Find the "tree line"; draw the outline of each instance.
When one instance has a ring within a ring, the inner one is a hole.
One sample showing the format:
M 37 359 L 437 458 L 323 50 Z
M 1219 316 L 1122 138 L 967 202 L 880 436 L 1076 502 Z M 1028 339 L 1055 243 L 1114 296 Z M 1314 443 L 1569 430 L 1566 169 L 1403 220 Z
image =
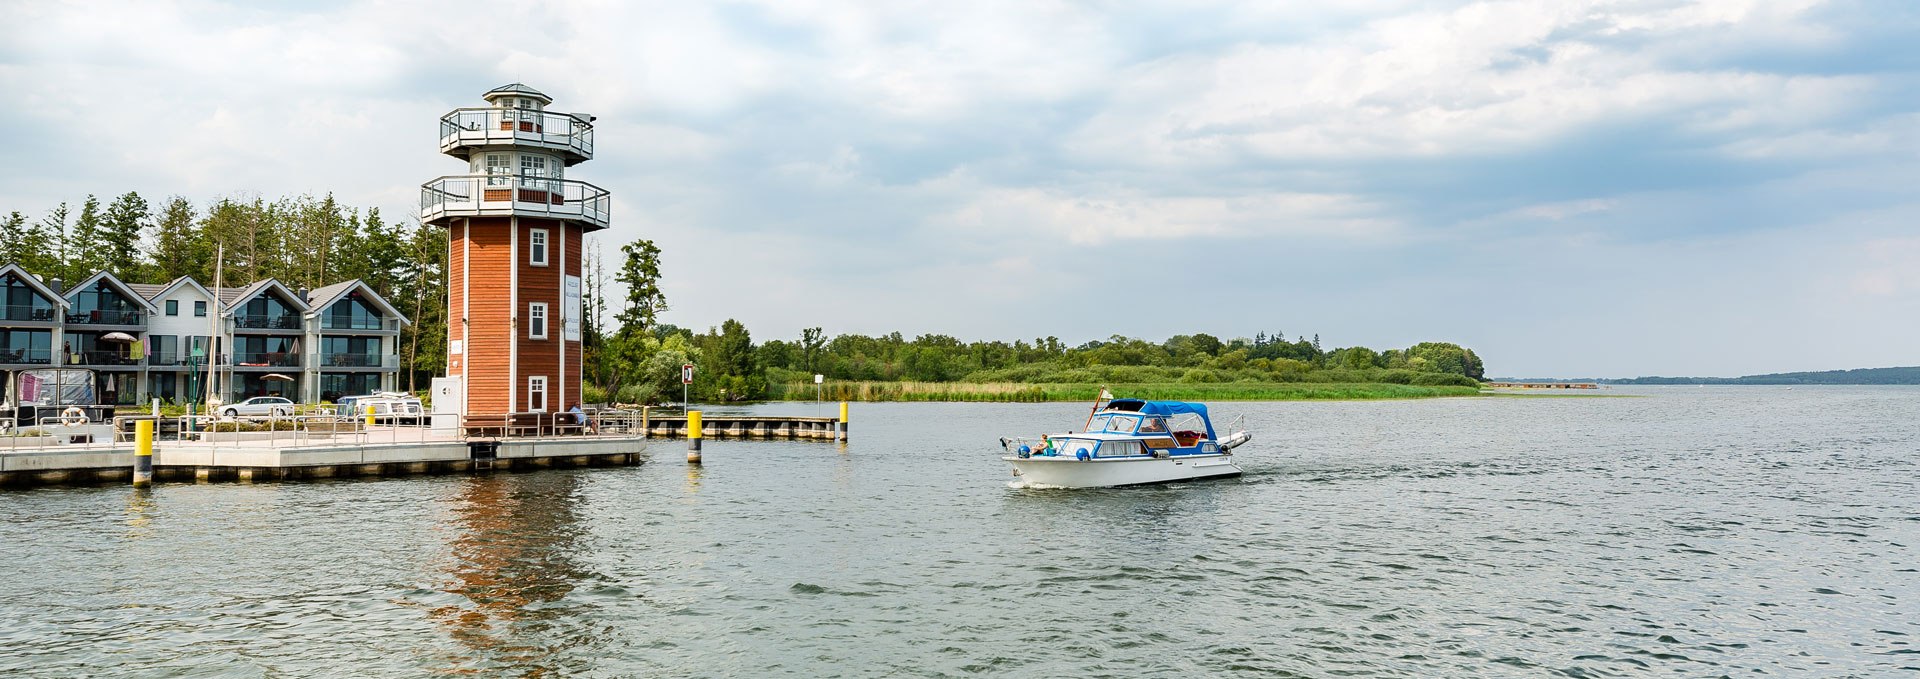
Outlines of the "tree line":
M 1203 332 L 1157 342 L 1119 335 L 1069 346 L 1057 337 L 968 341 L 942 334 L 835 335 L 815 326 L 794 337 L 756 342 L 746 326 L 733 318 L 703 332 L 659 322 L 669 308 L 660 284 L 660 249 L 648 239 L 622 244 L 608 276 L 609 263 L 590 239 L 584 269 L 583 367 L 588 400 L 639 403 L 678 399 L 680 365 L 696 365 L 693 397 L 705 401 L 774 398 L 811 385 L 815 373 L 832 380 L 1059 384 L 1251 382 L 1339 382 L 1469 386 L 1484 378 L 1481 359 L 1469 349 L 1439 341 L 1382 351 L 1360 346 L 1323 349 L 1319 337 L 1261 332 L 1250 338 L 1223 339 Z M 354 208 L 327 196 L 221 198 L 200 206 L 181 196 L 168 197 L 156 208 L 134 191 L 105 203 L 88 195 L 75 210 L 64 202 L 32 220 L 17 210 L 0 219 L 0 261 L 16 262 L 34 274 L 74 284 L 103 269 L 130 283 L 165 283 L 183 275 L 213 285 L 216 250 L 224 250 L 223 279 L 230 287 L 272 277 L 293 289 L 311 289 L 358 277 L 415 321 L 400 336 L 401 386 L 420 391 L 446 367 L 447 232 L 421 225 L 417 219 L 386 220 L 377 208 Z M 606 293 L 615 283 L 625 292 L 616 300 Z
M 1453 343 L 1425 342 L 1404 348 L 1377 350 L 1361 346 L 1324 349 L 1318 335 L 1288 338 L 1282 331 L 1226 340 L 1209 334 L 1178 335 L 1159 342 L 1117 335 L 1072 346 L 1053 336 L 1024 340 L 964 340 L 943 334 L 923 334 L 910 339 L 897 331 L 880 337 L 846 333 L 829 338 L 822 327 L 804 329 L 798 337 L 755 342 L 747 326 L 732 318 L 703 332 L 657 322 L 668 302 L 658 286 L 660 251 L 650 240 L 624 245 L 614 280 L 627 286 L 616 316 L 607 316 L 605 263 L 596 257 L 587 263 L 585 342 L 586 395 L 588 400 L 642 403 L 679 399 L 681 365 L 692 363 L 698 374 L 690 395 L 700 401 L 751 400 L 809 393 L 815 373 L 833 380 L 1058 384 L 1122 383 L 1127 384 L 1225 382 L 1336 382 L 1474 386 L 1484 379 L 1484 363 L 1473 351 Z
M 425 389 L 430 378 L 445 372 L 447 232 L 421 226 L 417 220 L 388 221 L 377 208 L 360 209 L 340 204 L 331 196 L 292 196 L 275 199 L 227 197 L 200 206 L 180 195 L 164 199 L 157 208 L 131 190 L 104 204 L 91 194 L 76 209 L 63 202 L 33 220 L 16 209 L 0 220 L 0 262 L 13 262 L 46 280 L 60 279 L 70 286 L 104 269 L 127 283 L 162 284 L 187 275 L 210 287 L 215 284 L 216 251 L 224 251 L 221 281 L 230 288 L 273 277 L 292 289 L 310 289 L 358 278 L 415 322 L 403 331 L 397 350 L 401 363 L 400 384 L 409 390 Z

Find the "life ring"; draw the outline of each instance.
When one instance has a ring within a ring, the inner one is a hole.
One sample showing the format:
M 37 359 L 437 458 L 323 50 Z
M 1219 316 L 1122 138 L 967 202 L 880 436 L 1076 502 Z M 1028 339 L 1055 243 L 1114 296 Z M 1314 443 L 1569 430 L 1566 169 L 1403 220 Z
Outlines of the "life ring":
M 58 422 L 64 426 L 78 426 L 87 424 L 90 421 L 83 409 L 76 405 L 71 405 L 63 411 L 58 418 Z

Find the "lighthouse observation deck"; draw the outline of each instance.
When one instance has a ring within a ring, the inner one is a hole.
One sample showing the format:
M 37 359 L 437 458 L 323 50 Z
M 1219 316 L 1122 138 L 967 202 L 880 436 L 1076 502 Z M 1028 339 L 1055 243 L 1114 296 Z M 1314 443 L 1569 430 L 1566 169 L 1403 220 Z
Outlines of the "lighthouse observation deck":
M 481 107 L 456 109 L 442 117 L 440 128 L 440 151 L 467 161 L 478 150 L 491 147 L 510 146 L 541 149 L 556 153 L 568 167 L 592 158 L 594 133 L 592 124 L 581 115 L 512 108 Z
M 422 186 L 420 219 L 429 224 L 452 217 L 503 216 L 523 215 L 582 222 L 592 230 L 607 228 L 610 223 L 610 193 L 584 181 L 504 175 L 464 175 L 440 177 Z

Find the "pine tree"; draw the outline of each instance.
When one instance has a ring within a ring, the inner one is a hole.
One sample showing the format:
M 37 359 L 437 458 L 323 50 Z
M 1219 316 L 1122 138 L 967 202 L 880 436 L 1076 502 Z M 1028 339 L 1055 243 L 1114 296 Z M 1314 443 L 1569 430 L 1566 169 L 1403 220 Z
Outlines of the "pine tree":
M 103 242 L 101 207 L 96 197 L 90 194 L 84 202 L 74 224 L 66 251 L 67 255 L 63 274 L 68 285 L 77 284 L 102 268 L 105 258 Z
M 101 267 L 126 281 L 143 281 L 147 279 L 145 249 L 142 245 L 142 234 L 151 218 L 150 205 L 136 192 L 129 192 L 117 198 L 108 206 L 100 229 Z
M 44 250 L 45 256 L 34 266 L 23 265 L 36 275 L 44 279 L 62 277 L 70 267 L 68 241 L 68 219 L 70 212 L 67 204 L 62 202 L 40 221 L 37 229 L 38 237 L 44 239 L 48 246 Z
M 182 196 L 173 196 L 166 201 L 155 224 L 154 274 L 149 282 L 164 283 L 182 276 L 192 276 L 198 280 L 204 280 L 210 253 L 205 249 L 206 241 L 203 237 L 194 207 Z M 204 284 L 212 285 L 210 280 Z
M 18 211 L 12 211 L 4 220 L 0 220 L 0 264 L 20 262 L 26 245 L 30 228 L 24 215 Z

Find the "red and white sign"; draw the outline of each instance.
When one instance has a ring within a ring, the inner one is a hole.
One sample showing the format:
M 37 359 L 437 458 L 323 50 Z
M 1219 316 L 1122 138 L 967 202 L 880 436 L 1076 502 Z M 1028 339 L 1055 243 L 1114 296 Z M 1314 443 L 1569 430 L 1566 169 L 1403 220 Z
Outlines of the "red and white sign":
M 682 378 L 683 384 L 690 384 L 693 382 L 694 370 L 694 364 L 684 364 L 682 367 Z

